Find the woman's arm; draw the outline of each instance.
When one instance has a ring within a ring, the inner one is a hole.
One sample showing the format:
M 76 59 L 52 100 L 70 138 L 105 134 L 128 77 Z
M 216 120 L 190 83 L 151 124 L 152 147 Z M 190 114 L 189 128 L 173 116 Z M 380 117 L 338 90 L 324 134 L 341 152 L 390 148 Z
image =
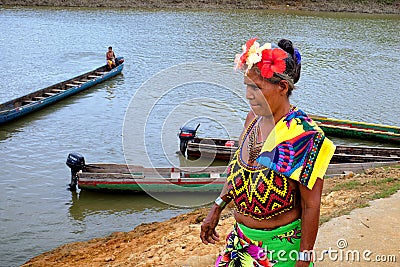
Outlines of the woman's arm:
M 217 205 L 215 202 L 213 205 L 207 216 L 204 220 L 201 226 L 200 239 L 201 237 L 202 242 L 206 245 L 210 243 L 215 244 L 215 242 L 220 240 L 219 235 L 216 230 L 220 217 L 221 214 L 226 205 L 232 200 L 228 197 L 228 185 L 226 180 L 225 183 L 221 193 L 220 196 L 225 203 L 224 205 Z
M 313 250 L 318 230 L 319 222 L 320 211 L 321 199 L 323 184 L 323 180 L 318 178 L 312 190 L 308 189 L 306 186 L 300 185 L 299 186 L 301 198 L 302 215 L 301 218 L 302 219 L 301 223 L 302 229 L 300 247 L 300 252 L 305 251 L 311 251 Z M 311 262 L 303 261 L 297 261 L 295 267 L 308 267 Z
M 205 245 L 210 243 L 215 244 L 215 242 L 220 240 L 219 235 L 216 230 L 216 225 L 217 227 L 223 208 L 232 200 L 228 196 L 229 191 L 227 182 L 226 180 L 220 196 L 226 203 L 223 207 L 219 206 L 214 203 L 206 218 L 204 220 L 201 226 L 200 238 Z M 248 126 L 255 117 L 255 114 L 250 110 L 246 117 L 244 126 L 240 139 L 241 141 L 243 133 Z

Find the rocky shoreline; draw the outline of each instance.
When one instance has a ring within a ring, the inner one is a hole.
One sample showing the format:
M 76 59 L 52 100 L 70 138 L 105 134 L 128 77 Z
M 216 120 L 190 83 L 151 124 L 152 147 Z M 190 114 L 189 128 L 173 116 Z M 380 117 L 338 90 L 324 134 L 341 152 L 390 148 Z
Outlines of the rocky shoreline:
M 154 266 L 185 266 L 198 267 L 212 266 L 217 255 L 224 246 L 224 239 L 231 229 L 234 221 L 232 215 L 232 206 L 228 206 L 224 211 L 217 229 L 222 239 L 215 245 L 205 245 L 201 243 L 199 236 L 201 223 L 208 212 L 208 208 L 202 208 L 186 214 L 178 216 L 164 222 L 158 222 L 140 225 L 130 232 L 116 232 L 106 237 L 93 239 L 89 241 L 66 244 L 36 257 L 25 263 L 22 267 L 69 266 L 143 266 L 147 267 Z M 350 174 L 344 177 L 330 178 L 325 180 L 323 192 L 321 214 L 321 223 L 348 213 L 356 208 L 368 206 L 370 200 L 387 197 L 400 190 L 400 166 L 392 168 L 380 168 L 367 170 L 365 174 Z M 376 235 L 376 241 L 386 234 L 371 229 L 371 235 Z M 380 215 L 378 219 L 380 225 L 385 225 L 387 217 Z M 382 242 L 374 243 L 374 249 L 380 249 L 380 246 L 391 246 Z M 394 205 L 390 203 L 387 208 L 388 210 Z M 330 231 L 342 233 L 336 226 L 336 231 Z M 396 250 L 398 246 L 390 249 Z M 319 244 L 324 247 L 327 244 Z
M 58 7 L 79 7 L 102 8 L 119 8 L 172 9 L 204 9 L 208 10 L 223 9 L 242 9 L 271 10 L 293 10 L 325 12 L 350 12 L 376 14 L 400 14 L 400 0 L 374 0 L 370 1 L 364 0 L 336 0 L 330 1 L 324 0 L 320 1 L 310 0 L 300 0 L 282 1 L 274 0 L 270 1 L 262 0 L 254 0 L 250 1 L 246 0 L 138 0 L 134 1 L 128 0 L 115 0 L 111 1 L 99 0 L 32 0 L 28 1 L 20 0 L 2 0 L 0 6 L 35 6 Z

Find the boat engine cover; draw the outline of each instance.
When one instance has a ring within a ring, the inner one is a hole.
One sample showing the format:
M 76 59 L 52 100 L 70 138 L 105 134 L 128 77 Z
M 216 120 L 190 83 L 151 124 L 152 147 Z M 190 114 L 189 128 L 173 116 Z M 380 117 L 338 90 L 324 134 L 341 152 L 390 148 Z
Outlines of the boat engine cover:
M 73 170 L 80 171 L 78 170 L 83 170 L 85 165 L 85 160 L 83 156 L 81 154 L 77 153 L 70 153 L 67 158 L 66 165 L 69 167 Z
M 185 126 L 180 128 L 180 134 L 179 132 L 178 137 L 182 140 L 186 140 L 188 141 L 194 139 L 196 135 L 197 130 L 200 124 L 195 129 Z

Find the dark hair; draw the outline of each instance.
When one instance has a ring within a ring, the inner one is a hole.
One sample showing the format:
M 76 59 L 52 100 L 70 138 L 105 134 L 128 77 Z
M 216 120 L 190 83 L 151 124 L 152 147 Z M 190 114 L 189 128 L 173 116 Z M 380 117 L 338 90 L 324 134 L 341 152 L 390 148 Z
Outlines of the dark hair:
M 111 45 L 110 47 L 109 45 L 108 49 L 112 49 Z
M 293 44 L 290 40 L 286 39 L 282 39 L 278 42 L 278 46 L 286 52 L 291 56 L 286 59 L 285 58 L 286 64 L 286 68 L 285 73 L 290 76 L 293 80 L 294 83 L 297 83 L 300 78 L 301 66 L 301 58 L 300 54 L 296 48 L 294 48 Z
M 291 95 L 294 88 L 294 84 L 297 83 L 300 78 L 301 68 L 301 56 L 299 51 L 294 47 L 292 42 L 290 40 L 286 39 L 282 39 L 278 42 L 278 46 L 290 55 L 285 59 L 286 65 L 286 69 L 284 73 L 288 75 L 293 81 L 293 86 L 290 86 L 289 90 L 287 94 L 288 98 Z

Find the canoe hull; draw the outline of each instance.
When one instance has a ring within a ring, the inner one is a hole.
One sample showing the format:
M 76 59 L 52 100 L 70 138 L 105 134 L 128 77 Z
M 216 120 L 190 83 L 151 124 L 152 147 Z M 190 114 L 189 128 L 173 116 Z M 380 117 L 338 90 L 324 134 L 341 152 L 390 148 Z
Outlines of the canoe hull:
M 107 169 L 101 168 L 101 164 L 97 165 L 95 164 L 91 165 L 100 170 L 96 171 L 94 168 L 78 173 L 78 187 L 82 190 L 109 192 L 121 192 L 137 194 L 140 193 L 174 193 L 195 192 L 200 193 L 221 192 L 227 176 L 226 170 L 226 166 L 215 167 L 211 167 L 211 171 L 215 177 L 212 177 L 209 171 L 203 172 L 195 169 L 192 173 L 189 166 L 185 171 L 177 172 L 178 176 L 174 178 L 168 177 L 162 178 L 151 175 L 143 175 L 136 172 L 131 173 L 124 171 L 128 169 L 127 165 L 121 164 L 107 164 Z M 345 175 L 350 172 L 357 173 L 361 173 L 370 168 L 399 165 L 400 161 L 392 161 L 390 162 L 375 162 L 349 163 L 329 164 L 325 177 L 335 177 Z M 171 168 L 165 168 L 162 175 L 166 174 L 165 170 Z M 147 170 L 141 169 L 142 174 Z M 139 175 L 142 178 L 134 178 Z
M 331 161 L 333 163 L 348 163 L 375 162 L 400 161 L 400 148 L 377 147 L 363 146 L 342 146 L 338 145 Z M 237 149 L 237 141 L 235 142 L 235 146 L 227 147 L 223 145 L 225 143 L 230 140 L 215 139 L 205 138 L 204 139 L 196 137 L 195 139 L 187 143 L 186 154 L 189 159 L 206 158 L 229 162 L 233 155 Z
M 226 166 L 206 167 L 187 167 L 179 170 L 174 168 L 145 168 L 141 166 L 134 166 L 122 164 L 90 164 L 77 174 L 78 180 L 78 187 L 82 190 L 113 191 L 121 191 L 138 193 L 145 192 L 219 192 L 225 183 L 226 175 Z
M 173 183 L 161 181 L 149 181 L 145 182 L 141 181 L 131 181 L 127 182 L 111 181 L 93 181 L 89 182 L 81 181 L 78 182 L 78 186 L 81 190 L 104 191 L 119 191 L 137 193 L 148 192 L 146 193 L 156 192 L 160 192 L 164 193 L 167 192 L 171 193 L 190 192 L 220 192 L 224 184 L 225 179 L 218 181 L 213 180 L 208 182 L 195 182 L 197 181 L 182 183 Z
M 0 125 L 17 119 L 27 115 L 31 113 L 44 108 L 61 100 L 85 90 L 109 79 L 121 73 L 124 66 L 124 64 L 120 64 L 120 65 L 113 69 L 109 72 L 97 78 L 91 79 L 85 83 L 76 86 L 68 89 L 64 91 L 45 98 L 41 100 L 38 100 L 26 105 L 14 107 L 3 111 L 0 110 Z M 30 94 L 26 96 L 15 99 L 6 103 L 2 104 L 2 106 L 9 106 L 13 105 L 17 102 L 40 94 L 44 92 L 49 92 L 53 88 L 59 87 L 73 80 L 83 76 L 98 71 L 104 70 L 105 66 L 103 66 L 93 71 L 84 74 L 79 76 L 55 85 L 46 88 Z
M 342 120 L 318 116 L 310 116 L 318 125 L 324 132 L 328 136 L 362 139 L 364 140 L 381 141 L 391 143 L 400 143 L 400 127 L 385 125 L 369 123 L 360 122 L 347 120 Z
M 390 143 L 400 143 L 400 135 L 388 135 L 387 133 L 381 132 L 374 132 L 372 135 L 370 132 L 360 131 L 356 131 L 352 129 L 340 128 L 336 127 L 332 127 L 321 125 L 320 126 L 320 127 L 324 132 L 327 136 L 339 137 L 350 138 L 361 139 L 375 141 L 382 141 Z

